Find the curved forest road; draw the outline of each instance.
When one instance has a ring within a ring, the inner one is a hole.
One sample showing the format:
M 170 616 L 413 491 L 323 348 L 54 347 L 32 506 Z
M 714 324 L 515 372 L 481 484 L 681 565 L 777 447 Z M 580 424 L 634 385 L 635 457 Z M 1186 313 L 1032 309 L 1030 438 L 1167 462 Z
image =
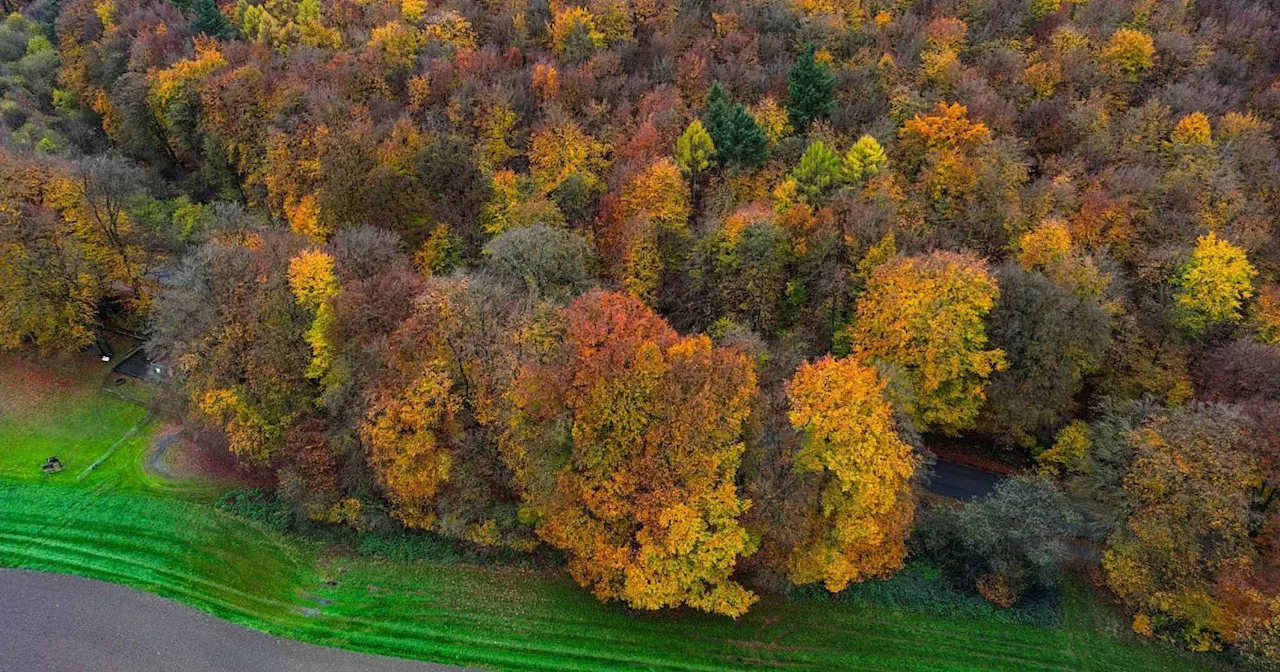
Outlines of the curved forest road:
M 123 586 L 77 577 L 21 570 L 0 570 L 0 672 L 461 672 L 461 668 L 370 655 L 283 639 L 248 629 L 173 601 Z

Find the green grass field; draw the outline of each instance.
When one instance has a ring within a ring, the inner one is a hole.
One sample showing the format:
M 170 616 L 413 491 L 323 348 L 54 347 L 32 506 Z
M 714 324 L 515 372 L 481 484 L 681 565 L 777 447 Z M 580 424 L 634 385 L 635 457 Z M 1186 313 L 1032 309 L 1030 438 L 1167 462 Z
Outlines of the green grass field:
M 112 366 L 85 355 L 69 356 L 46 368 L 15 357 L 0 358 L 0 480 L 85 487 L 105 486 L 111 489 L 170 494 L 205 501 L 214 500 L 223 488 L 215 483 L 188 480 L 177 482 L 157 477 L 145 468 L 145 458 L 156 428 L 149 422 L 145 407 L 104 390 L 103 382 Z M 44 474 L 39 468 L 49 456 L 57 456 L 66 468 L 60 473 Z
M 514 670 L 676 670 L 809 669 L 890 670 L 1177 670 L 1206 668 L 1212 662 L 1136 638 L 1082 582 L 1068 586 L 1062 627 L 1027 626 L 1006 619 L 901 607 L 873 597 L 855 604 L 834 601 L 766 599 L 737 621 L 693 612 L 639 614 L 601 603 L 557 572 L 438 562 L 390 562 L 323 547 L 316 541 L 289 537 L 204 503 L 209 483 L 167 483 L 142 468 L 150 428 L 144 427 L 84 478 L 75 478 L 142 418 L 142 410 L 84 386 L 77 395 L 59 387 L 58 403 L 43 403 L 0 419 L 0 565 L 69 573 L 121 583 L 176 599 L 247 626 L 309 641 L 435 661 Z M 37 469 L 46 454 L 65 456 L 69 469 L 58 477 L 44 478 Z M 0 376 L 0 394 L 12 394 L 11 381 Z
M 144 420 L 147 412 L 141 406 L 103 392 L 98 384 L 110 365 L 90 361 L 83 364 L 88 370 L 82 378 L 68 378 L 58 370 L 41 371 L 37 366 L 17 358 L 5 358 L 0 364 L 6 371 L 0 381 L 0 477 L 9 480 L 67 483 L 80 479 L 86 469 L 113 448 L 136 451 L 138 445 L 146 446 Z M 61 473 L 45 475 L 39 470 L 45 459 L 55 454 L 67 468 Z M 105 466 L 104 473 L 125 461 Z M 131 429 L 138 432 L 125 439 Z

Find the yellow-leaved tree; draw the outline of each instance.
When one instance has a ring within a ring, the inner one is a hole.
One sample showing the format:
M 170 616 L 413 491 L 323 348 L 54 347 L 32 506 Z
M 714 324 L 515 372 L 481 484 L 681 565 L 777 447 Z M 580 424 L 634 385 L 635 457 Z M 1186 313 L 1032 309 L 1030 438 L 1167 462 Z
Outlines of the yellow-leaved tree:
M 876 267 L 856 305 L 856 318 L 849 331 L 853 355 L 868 363 L 883 362 L 893 367 L 905 386 L 897 399 L 907 411 L 917 429 L 954 433 L 972 426 L 985 398 L 983 385 L 992 372 L 1005 368 L 1004 351 L 986 348 L 987 336 L 983 319 L 998 297 L 998 286 L 988 272 L 985 262 L 973 256 L 941 251 L 922 256 L 897 259 Z
M 1253 295 L 1252 282 L 1257 273 L 1242 249 L 1225 240 L 1220 239 L 1212 232 L 1199 239 L 1190 259 L 1180 270 L 1175 280 L 1176 293 L 1174 299 L 1180 322 L 1190 331 L 1198 333 L 1213 323 L 1234 322 L 1241 320 L 1244 301 Z
M 655 302 L 661 275 L 670 260 L 669 255 L 664 255 L 663 243 L 687 236 L 691 211 L 690 192 L 674 160 L 664 157 L 654 162 L 624 186 L 615 218 L 601 235 L 601 247 L 612 270 L 627 292 L 651 305 Z
M 436 495 L 450 475 L 452 461 L 448 446 L 461 400 L 452 390 L 453 383 L 442 362 L 434 360 L 420 363 L 407 386 L 397 389 L 379 390 L 371 395 L 370 406 L 361 432 L 379 481 L 392 505 L 392 513 L 407 526 L 428 529 L 435 527 L 437 515 Z
M 1128 28 L 1121 28 L 1112 35 L 1101 54 L 1103 61 L 1116 70 L 1125 79 L 1135 83 L 1154 66 L 1156 51 L 1153 39 L 1149 34 Z
M 1128 438 L 1134 456 L 1123 477 L 1126 517 L 1109 538 L 1101 563 L 1108 588 L 1136 612 L 1133 629 L 1143 635 L 1157 634 L 1186 644 L 1197 650 L 1217 649 L 1234 638 L 1237 618 L 1221 582 L 1232 573 L 1247 568 L 1256 558 L 1250 533 L 1256 493 L 1262 489 L 1262 475 L 1256 456 L 1256 441 L 1235 411 L 1223 406 L 1192 404 L 1149 420 Z
M 910 447 L 896 434 L 892 406 L 884 396 L 886 381 L 872 368 L 852 358 L 836 360 L 829 356 L 814 363 L 801 363 L 789 386 L 791 424 L 805 436 L 793 463 L 795 472 L 820 474 L 821 486 L 807 504 L 803 536 L 791 553 L 789 568 L 792 581 L 802 584 L 821 580 L 832 593 L 842 590 L 850 583 L 888 574 L 902 567 L 906 552 L 905 540 L 909 532 L 915 508 L 910 481 L 915 469 Z
M 608 165 L 605 157 L 608 147 L 585 132 L 574 121 L 559 124 L 547 125 L 535 130 L 532 136 L 529 157 L 531 175 L 543 192 L 549 194 L 570 177 L 576 175 L 582 178 L 594 189 L 601 181 L 597 174 Z
M 333 348 L 327 334 L 335 319 L 331 300 L 339 291 L 335 260 L 329 253 L 319 250 L 309 249 L 301 252 L 291 259 L 288 272 L 290 288 L 299 304 L 314 316 L 312 324 L 304 336 L 312 350 L 312 359 L 305 374 L 311 378 L 321 378 L 330 369 L 334 355 Z

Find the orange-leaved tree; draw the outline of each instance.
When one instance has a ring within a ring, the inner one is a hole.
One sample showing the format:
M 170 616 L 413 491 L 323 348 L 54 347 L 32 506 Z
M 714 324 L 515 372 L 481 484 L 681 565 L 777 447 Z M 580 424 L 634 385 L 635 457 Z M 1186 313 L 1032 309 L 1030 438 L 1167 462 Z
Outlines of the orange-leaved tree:
M 653 609 L 683 605 L 734 616 L 744 613 L 756 597 L 731 578 L 739 557 L 753 552 L 755 545 L 738 519 L 750 504 L 738 496 L 734 478 L 744 447 L 740 434 L 757 386 L 752 361 L 739 351 L 714 346 L 705 336 L 681 337 L 659 316 L 634 297 L 596 290 L 579 298 L 565 310 L 564 342 L 546 363 L 524 366 L 512 390 L 514 411 L 502 450 L 518 479 L 523 495 L 521 517 L 535 524 L 539 537 L 567 554 L 570 574 L 602 599 L 619 599 L 636 608 Z
M 935 213 L 948 220 L 957 216 L 974 197 L 983 170 L 981 150 L 991 143 L 992 133 L 984 123 L 970 121 L 966 107 L 957 103 L 949 104 L 938 102 L 934 111 L 928 114 L 921 113 L 906 121 L 899 132 L 900 146 L 903 155 L 905 174 L 914 179 Z
M 362 436 L 370 451 L 370 460 L 393 508 L 393 514 L 409 527 L 434 528 L 436 524 L 436 495 L 449 476 L 452 461 L 449 449 L 450 435 L 455 432 L 453 419 L 462 402 L 452 390 L 453 384 L 441 360 L 417 362 L 412 371 L 397 371 L 396 374 L 408 378 L 407 384 L 401 387 L 384 387 L 370 394 L 370 405 L 362 430 Z
M 664 267 L 670 265 L 670 244 L 688 235 L 691 210 L 689 190 L 675 161 L 664 157 L 654 162 L 625 185 L 620 196 L 616 216 L 603 233 L 602 244 L 606 257 L 627 293 L 653 305 Z
M 887 383 L 876 370 L 852 358 L 834 359 L 829 356 L 814 363 L 801 363 L 788 388 L 791 406 L 789 417 L 793 427 L 804 433 L 803 445 L 795 456 L 794 471 L 820 474 L 821 487 L 807 504 L 804 535 L 793 550 L 789 565 L 792 580 L 798 584 L 822 580 L 828 589 L 837 593 L 850 583 L 887 574 L 902 567 L 906 552 L 905 544 L 915 509 L 910 481 L 915 469 L 910 447 L 896 434 L 892 407 L 883 394 Z
M 991 373 L 1005 367 L 1004 354 L 1000 349 L 986 349 L 987 336 L 983 318 L 992 309 L 999 290 L 984 261 L 968 255 L 946 252 L 935 252 L 925 256 L 903 258 L 883 264 L 873 272 L 856 306 L 857 317 L 850 329 L 852 353 L 868 362 L 882 361 L 895 368 L 906 388 L 898 401 L 904 405 L 918 430 L 934 429 L 951 434 L 972 426 L 984 399 L 983 385 Z

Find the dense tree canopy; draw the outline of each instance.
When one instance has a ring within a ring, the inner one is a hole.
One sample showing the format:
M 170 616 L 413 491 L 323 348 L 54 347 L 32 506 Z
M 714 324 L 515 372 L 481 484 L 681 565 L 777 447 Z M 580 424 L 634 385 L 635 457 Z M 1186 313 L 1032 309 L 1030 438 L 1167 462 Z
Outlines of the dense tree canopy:
M 34 0 L 6 3 L 0 27 L 0 350 L 82 350 L 108 329 L 143 334 L 164 373 L 157 411 L 270 478 L 298 515 L 367 532 L 408 528 L 488 553 L 559 549 L 573 577 L 602 597 L 646 609 L 684 605 L 733 616 L 793 581 L 834 589 L 895 571 L 909 549 L 962 590 L 979 591 L 999 605 L 1053 588 L 1062 498 L 1049 482 L 1024 480 L 954 514 L 916 506 L 913 477 L 942 433 L 1051 480 L 1087 515 L 1084 534 L 1107 549 L 1103 575 L 1143 633 L 1260 659 L 1280 659 L 1278 605 L 1280 430 L 1275 354 L 1280 343 L 1280 60 L 1280 9 L 1259 0 L 922 3 L 594 0 L 587 2 L 365 0 Z
M 1103 561 L 1108 584 L 1120 597 L 1136 605 L 1135 630 L 1150 633 L 1157 630 L 1177 638 L 1200 650 L 1221 646 L 1221 637 L 1234 635 L 1232 607 L 1220 601 L 1222 587 L 1215 584 L 1231 573 L 1245 568 L 1255 559 L 1251 536 L 1253 496 L 1261 484 L 1261 474 L 1251 452 L 1244 426 L 1228 409 L 1210 406 L 1194 406 L 1149 420 L 1131 436 L 1134 459 L 1124 478 L 1124 489 L 1134 506 L 1123 526 L 1113 534 Z
M 1000 295 L 988 318 L 991 342 L 1004 352 L 1008 367 L 992 374 L 986 393 L 987 400 L 981 420 L 992 432 L 1013 443 L 1031 447 L 1054 433 L 1076 408 L 1076 398 L 1083 386 L 1083 377 L 1099 369 L 1109 338 L 1109 316 L 1094 296 L 1084 296 L 1056 284 L 1040 272 L 1024 270 L 1014 264 L 999 270 Z
M 810 501 L 804 540 L 793 550 L 791 573 L 795 583 L 823 580 L 829 590 L 838 592 L 851 582 L 884 575 L 900 567 L 906 554 L 905 541 L 915 507 L 910 487 L 914 467 L 910 447 L 896 435 L 891 407 L 884 397 L 885 382 L 876 371 L 851 358 L 836 361 L 828 357 L 813 364 L 802 363 L 789 385 L 791 424 L 804 434 L 803 446 L 795 458 L 795 471 L 821 473 L 822 485 Z

